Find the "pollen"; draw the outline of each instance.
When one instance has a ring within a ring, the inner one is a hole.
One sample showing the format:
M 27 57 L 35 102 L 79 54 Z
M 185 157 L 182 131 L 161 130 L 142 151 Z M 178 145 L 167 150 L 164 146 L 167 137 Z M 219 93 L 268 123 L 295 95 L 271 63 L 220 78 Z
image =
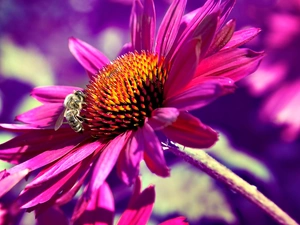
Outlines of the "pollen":
M 135 130 L 143 125 L 146 118 L 151 116 L 151 112 L 162 105 L 163 99 L 163 90 L 169 69 L 168 65 L 163 58 L 155 54 L 144 51 L 140 53 L 136 52 L 132 52 L 119 57 L 116 60 L 102 68 L 90 81 L 85 90 L 85 103 L 81 112 L 85 120 L 85 124 L 89 131 L 93 137 L 108 139 L 112 138 L 128 130 Z

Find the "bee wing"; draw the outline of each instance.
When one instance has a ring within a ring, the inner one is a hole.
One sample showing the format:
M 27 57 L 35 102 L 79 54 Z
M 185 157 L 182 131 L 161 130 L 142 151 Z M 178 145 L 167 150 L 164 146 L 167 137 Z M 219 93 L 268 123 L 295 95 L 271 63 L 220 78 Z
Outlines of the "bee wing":
M 64 109 L 60 114 L 55 124 L 54 129 L 56 131 L 60 128 L 63 123 L 64 118 L 65 114 L 65 110 L 67 109 Z

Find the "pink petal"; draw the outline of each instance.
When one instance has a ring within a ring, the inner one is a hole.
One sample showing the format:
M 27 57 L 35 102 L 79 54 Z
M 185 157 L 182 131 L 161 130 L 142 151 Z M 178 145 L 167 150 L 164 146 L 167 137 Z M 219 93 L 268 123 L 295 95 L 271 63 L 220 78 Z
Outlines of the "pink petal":
M 24 191 L 20 195 L 17 200 L 17 205 L 22 208 L 29 208 L 36 207 L 39 212 L 43 211 L 49 207 L 54 203 L 56 199 L 60 197 L 60 195 L 68 191 L 74 184 L 82 172 L 82 169 L 87 169 L 91 161 L 89 159 L 83 161 L 59 174 L 54 178 L 44 182 L 43 184 L 35 187 L 25 187 Z M 44 172 L 43 170 L 37 177 Z
M 98 160 L 94 167 L 92 176 L 91 178 L 90 193 L 92 193 L 100 187 L 103 183 L 111 171 L 117 160 L 121 151 L 126 143 L 127 138 L 129 134 L 125 133 L 120 135 L 116 137 L 108 143 L 106 147 L 104 147 Z
M 72 37 L 72 38 L 69 39 L 69 48 L 72 54 L 85 69 L 92 74 L 94 74 L 99 71 L 102 67 L 106 65 L 110 62 L 108 58 L 102 53 L 98 50 L 90 45 L 78 39 Z
M 135 181 L 131 197 L 129 201 L 128 206 L 129 207 L 135 204 L 135 203 L 139 197 L 141 192 L 142 184 L 141 176 L 140 177 L 139 175 Z
M 79 143 L 87 138 L 87 136 L 78 134 L 70 129 L 61 129 L 55 132 L 52 130 L 35 130 L 25 133 L 14 138 L 7 142 L 0 145 L 0 159 L 9 162 L 13 163 L 18 165 L 10 169 L 11 172 L 16 172 L 28 168 L 34 170 L 50 163 L 56 160 L 66 154 L 72 149 Z
M 178 52 L 178 49 L 185 43 L 191 40 L 191 38 L 193 35 L 196 28 L 206 16 L 217 9 L 219 9 L 220 1 L 218 0 L 209 0 L 205 2 L 204 6 L 184 16 L 181 24 L 181 28 L 180 31 L 172 48 L 171 53 Z
M 223 50 L 218 53 L 211 56 L 202 60 L 198 66 L 194 76 L 198 79 L 202 79 L 205 77 L 227 77 L 235 81 L 237 81 L 246 76 L 254 72 L 257 68 L 264 54 L 263 52 L 255 52 L 251 50 L 247 49 L 230 49 L 232 50 L 223 51 Z
M 77 147 L 71 152 L 70 152 L 65 156 L 58 161 L 52 166 L 44 173 L 29 184 L 27 187 L 33 187 L 37 185 L 50 179 L 60 173 L 68 169 L 74 165 L 80 162 L 86 158 L 91 155 L 96 151 L 98 151 L 103 148 L 104 144 L 99 141 L 95 141 L 90 143 L 91 142 L 84 143 Z
M 131 22 L 132 45 L 134 49 L 138 51 L 145 50 L 152 51 L 154 39 L 155 32 L 156 18 L 154 5 L 153 0 L 144 0 L 145 6 L 143 7 L 139 0 L 135 0 L 133 6 L 133 8 Z
M 54 130 L 51 128 L 40 128 L 33 125 L 25 124 L 0 124 L 0 129 L 6 130 L 14 132 L 26 132 L 34 130 Z
M 174 95 L 182 89 L 192 78 L 199 61 L 200 50 L 201 46 L 201 42 L 198 38 L 194 40 L 182 45 L 175 58 L 168 77 L 165 84 L 164 93 L 165 98 L 168 98 Z
M 186 112 L 181 112 L 176 121 L 171 125 L 163 129 L 164 134 L 171 140 L 185 146 L 195 148 L 206 148 L 210 147 L 217 141 L 218 137 L 217 133 L 209 127 L 201 123 L 199 119 Z
M 35 108 L 19 115 L 16 118 L 16 120 L 25 123 L 34 125 L 38 127 L 45 127 L 54 126 L 59 116 L 62 112 L 64 109 L 64 107 L 62 103 L 50 103 Z
M 133 52 L 134 51 L 131 43 L 126 43 L 122 48 L 118 55 L 119 56 L 121 56 L 129 52 Z
M 225 0 L 221 2 L 220 9 L 221 13 L 220 20 L 220 25 L 222 25 L 224 21 L 225 21 L 232 10 L 235 4 L 236 0 Z
M 119 156 L 117 164 L 117 171 L 119 176 L 125 184 L 130 185 L 134 182 L 139 173 L 139 165 L 141 160 L 143 156 L 144 147 L 143 144 L 138 140 L 141 140 L 142 136 L 140 129 L 136 132 L 131 132 L 131 134 L 128 138 L 127 142 L 124 147 Z
M 147 166 L 151 171 L 159 176 L 166 177 L 170 175 L 170 171 L 166 164 L 161 144 L 155 133 L 151 126 L 147 123 L 145 123 L 143 127 L 141 129 L 143 136 L 143 138 L 139 141 L 143 141 L 144 147 L 144 159 Z
M 261 29 L 257 28 L 249 28 L 247 29 L 241 30 L 234 32 L 233 36 L 232 37 L 228 43 L 227 43 L 223 49 L 231 49 L 236 48 L 248 42 L 258 35 L 260 33 Z
M 105 181 L 99 188 L 96 192 L 93 193 L 92 197 L 88 202 L 87 208 L 86 209 L 80 217 L 76 220 L 75 219 L 74 225 L 86 225 L 90 224 L 97 225 L 109 225 L 113 224 L 114 214 L 114 201 L 112 193 L 107 183 Z M 74 217 L 76 217 L 75 214 Z
M 31 91 L 31 96 L 39 101 L 43 103 L 63 103 L 65 98 L 67 95 L 72 93 L 76 90 L 82 90 L 81 88 L 68 86 L 47 86 L 43 87 L 40 87 L 34 88 L 32 92 Z
M 160 108 L 156 109 L 153 111 L 151 116 L 148 121 L 148 123 L 154 130 L 158 130 L 162 129 L 167 126 L 171 125 L 177 118 L 179 114 L 179 113 L 178 109 L 170 107 L 163 107 L 165 108 Z
M 191 81 L 192 87 L 187 87 L 182 91 L 176 95 L 164 101 L 163 105 L 167 107 L 172 107 L 176 108 L 181 111 L 187 111 L 197 109 L 202 107 L 208 104 L 216 99 L 221 96 L 226 94 L 231 93 L 235 90 L 235 86 L 233 80 L 226 78 L 221 78 L 212 80 L 197 84 L 197 82 L 193 82 L 194 80 Z
M 1 197 L 5 194 L 19 182 L 26 176 L 27 176 L 30 171 L 27 169 L 23 169 L 25 170 L 18 171 L 17 173 L 10 175 L 7 176 L 0 180 L 0 187 L 1 185 L 0 192 L 0 197 Z
M 186 219 L 185 217 L 181 216 L 179 217 L 175 217 L 177 218 L 170 219 L 164 222 L 159 224 L 160 225 L 188 225 L 189 223 L 185 221 Z
M 235 20 L 230 20 L 216 35 L 206 55 L 206 57 L 215 53 L 222 49 L 230 40 L 234 32 L 235 27 L 236 23 Z
M 130 205 L 121 216 L 121 217 L 117 224 L 119 225 L 138 224 L 147 224 L 153 209 L 155 198 L 155 191 L 153 186 L 150 186 L 143 191 L 133 204 Z
M 38 216 L 37 219 L 37 225 L 68 225 L 69 223 L 67 216 L 64 213 L 64 212 L 57 207 L 51 207 L 43 213 Z
M 163 19 L 159 28 L 157 36 L 156 45 L 156 52 L 161 56 L 166 56 L 171 48 L 173 44 L 179 29 L 180 24 L 185 8 L 186 4 L 186 0 L 174 0 L 170 6 Z

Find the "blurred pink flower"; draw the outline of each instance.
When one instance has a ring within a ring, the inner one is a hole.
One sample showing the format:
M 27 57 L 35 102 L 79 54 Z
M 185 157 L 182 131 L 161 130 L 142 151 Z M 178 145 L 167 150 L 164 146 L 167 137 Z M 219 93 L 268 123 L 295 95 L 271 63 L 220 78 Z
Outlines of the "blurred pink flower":
M 132 42 L 125 45 L 121 56 L 111 63 L 101 52 L 86 43 L 71 37 L 69 44 L 71 52 L 86 69 L 91 81 L 84 90 L 78 87 L 58 86 L 34 88 L 31 95 L 43 105 L 17 116 L 17 120 L 24 124 L 1 124 L 1 128 L 20 133 L 20 135 L 0 146 L 0 159 L 16 164 L 13 168 L 1 172 L 0 177 L 6 188 L 2 190 L 2 194 L 32 171 L 43 168 L 18 197 L 17 202 L 21 208 L 41 211 L 54 204 L 63 204 L 72 199 L 83 183 L 86 177 L 91 177 L 81 198 L 82 208 L 103 183 L 116 163 L 119 177 L 127 184 L 132 184 L 139 173 L 139 164 L 142 158 L 153 173 L 163 177 L 169 176 L 169 169 L 166 164 L 161 144 L 155 132 L 159 130 L 169 139 L 185 146 L 197 148 L 208 148 L 217 141 L 217 132 L 205 125 L 197 118 L 187 112 L 201 107 L 223 95 L 232 92 L 235 88 L 234 82 L 255 71 L 264 54 L 244 48 L 238 48 L 256 36 L 260 30 L 255 28 L 251 28 L 234 32 L 235 20 L 224 23 L 235 2 L 231 0 L 220 1 L 208 0 L 203 7 L 184 15 L 186 0 L 174 0 L 165 15 L 156 35 L 156 18 L 153 0 L 145 0 L 144 5 L 138 0 L 134 2 L 131 18 L 131 32 Z M 72 115 L 69 124 L 82 133 L 77 133 L 67 124 L 63 124 L 57 131 L 53 129 L 60 114 L 65 109 L 64 102 L 69 100 L 68 95 L 80 90 L 84 94 L 82 109 Z M 13 178 L 13 184 L 8 184 Z
M 114 202 L 112 193 L 107 183 L 104 183 L 99 189 L 95 195 L 91 198 L 84 212 L 77 218 L 78 214 L 74 213 L 72 220 L 75 221 L 73 225 L 86 225 L 90 224 L 105 225 L 112 225 L 114 216 Z M 155 200 L 155 191 L 154 186 L 150 186 L 141 192 L 141 180 L 137 178 L 134 187 L 133 194 L 131 198 L 127 208 L 123 213 L 116 225 L 128 225 L 133 224 L 146 225 L 151 215 Z M 177 217 L 161 223 L 161 225 L 186 225 L 189 223 L 185 222 L 185 217 Z

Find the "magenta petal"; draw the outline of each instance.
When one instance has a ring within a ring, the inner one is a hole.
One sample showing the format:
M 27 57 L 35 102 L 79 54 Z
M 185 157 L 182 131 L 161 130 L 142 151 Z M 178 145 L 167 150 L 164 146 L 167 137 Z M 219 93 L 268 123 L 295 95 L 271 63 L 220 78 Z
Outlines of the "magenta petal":
M 41 167 L 56 160 L 62 156 L 66 154 L 72 149 L 79 143 L 87 138 L 87 136 L 74 133 L 74 131 L 70 129 L 61 129 L 55 132 L 52 130 L 34 130 L 23 134 L 16 137 L 12 139 L 7 142 L 0 145 L 0 159 L 9 162 L 13 163 L 18 165 L 10 169 L 10 171 L 17 171 L 29 168 L 33 170 Z
M 186 0 L 174 0 L 170 6 L 163 19 L 159 28 L 157 36 L 156 45 L 156 52 L 161 56 L 166 56 L 171 48 L 173 44 L 179 29 L 181 20 L 185 9 L 186 4 Z
M 159 224 L 160 225 L 187 225 L 190 223 L 186 222 L 186 218 L 181 216 L 179 217 L 175 217 L 177 218 L 170 219 L 164 222 Z
M 221 12 L 220 21 L 220 25 L 224 24 L 223 23 L 227 18 L 229 14 L 233 8 L 236 1 L 237 0 L 225 0 L 221 2 L 220 8 Z
M 216 35 L 207 53 L 206 52 L 206 57 L 215 53 L 222 49 L 230 40 L 234 32 L 235 27 L 236 23 L 235 20 L 230 20 Z
M 124 44 L 124 45 L 118 55 L 119 56 L 121 56 L 129 52 L 133 52 L 134 51 L 131 43 L 128 43 Z
M 153 0 L 145 0 L 144 3 L 145 3 L 144 8 L 142 5 L 139 0 L 135 0 L 133 6 L 131 21 L 131 29 L 132 41 L 133 49 L 139 51 L 143 50 L 152 51 L 154 39 L 155 32 L 156 18 L 154 5 Z
M 141 159 L 142 161 L 143 153 L 144 149 L 143 142 L 141 142 L 142 138 L 143 138 L 140 130 L 137 131 L 132 133 L 128 138 L 128 140 L 120 154 L 119 159 L 118 157 L 117 169 L 119 177 L 122 179 L 125 184 L 130 185 L 134 182 L 139 173 L 139 166 Z
M 24 169 L 24 170 L 19 171 L 16 173 L 10 175 L 10 174 L 5 175 L 3 179 L 0 180 L 0 187 L 1 185 L 0 192 L 0 197 L 1 197 L 5 194 L 19 182 L 30 172 L 28 169 Z M 3 171 L 0 175 L 7 173 L 6 171 Z
M 179 114 L 179 112 L 177 108 L 167 107 L 163 107 L 165 108 L 160 108 L 156 109 L 153 111 L 151 116 L 148 121 L 148 123 L 154 130 L 158 130 L 162 129 L 167 126 L 171 125 L 177 118 Z M 163 105 L 167 106 L 166 104 Z
M 200 52 L 201 44 L 201 40 L 197 39 L 191 40 L 193 41 L 188 42 L 181 47 L 176 56 L 167 80 L 165 84 L 164 93 L 165 98 L 168 98 L 174 95 L 182 89 L 185 85 L 189 83 L 193 76 L 199 61 Z
M 107 183 L 105 181 L 99 188 L 98 190 L 94 192 L 91 198 L 88 202 L 86 209 L 80 217 L 76 220 L 75 219 L 74 225 L 87 225 L 91 224 L 96 225 L 111 225 L 113 224 L 114 212 L 114 201 L 112 193 Z M 77 215 L 73 215 L 74 218 Z
M 35 225 L 68 225 L 69 223 L 67 216 L 64 213 L 64 212 L 57 207 L 52 207 L 50 208 L 41 214 L 36 218 L 37 220 L 37 224 Z
M 52 131 L 52 128 L 40 128 L 33 125 L 27 124 L 2 124 L 4 123 L 0 124 L 0 129 L 2 130 L 6 130 L 16 132 L 27 132 L 33 130 L 42 130 L 51 129 Z
M 32 92 L 31 91 L 31 96 L 39 101 L 43 103 L 63 103 L 65 98 L 67 95 L 72 93 L 76 90 L 82 90 L 81 88 L 68 86 L 47 86 L 43 87 L 40 87 L 34 88 Z
M 235 90 L 235 86 L 233 80 L 226 78 L 218 78 L 220 79 L 215 79 L 204 82 L 206 83 L 201 83 L 197 85 L 197 82 L 191 81 L 192 87 L 188 87 L 181 92 L 174 96 L 164 101 L 164 106 L 169 107 L 174 107 L 181 111 L 187 111 L 197 109 L 202 107 L 208 104 L 216 99 L 221 96 L 226 94 L 231 93 Z
M 132 193 L 130 200 L 128 204 L 128 208 L 129 207 L 132 205 L 134 205 L 138 198 L 141 192 L 142 185 L 142 181 L 140 176 L 139 175 L 135 181 Z
M 91 183 L 89 191 L 91 193 L 99 188 L 103 183 L 111 171 L 117 160 L 119 156 L 120 152 L 123 148 L 127 139 L 128 134 L 126 133 L 120 135 L 116 137 L 108 143 L 106 147 L 104 147 L 99 158 L 94 167 L 92 176 L 90 181 Z
M 163 131 L 166 136 L 171 140 L 185 146 L 195 148 L 207 148 L 212 146 L 216 142 L 218 138 L 218 134 L 213 130 L 209 127 L 201 123 L 199 119 L 186 112 L 181 112 L 176 122 L 175 122 L 170 126 L 166 127 Z
M 105 65 L 109 64 L 109 60 L 105 55 L 95 48 L 84 42 L 78 39 L 72 37 L 72 38 L 69 39 L 69 48 L 72 54 L 85 69 L 92 74 L 94 74 Z
M 261 59 L 263 58 L 264 54 L 263 52 L 255 52 L 251 50 L 247 49 L 230 49 L 232 50 L 221 51 L 201 61 L 197 68 L 195 75 L 198 79 L 202 79 L 205 77 L 227 77 L 235 81 L 237 81 L 255 71 Z
M 44 173 L 29 184 L 27 187 L 32 187 L 37 185 L 50 179 L 60 173 L 68 169 L 74 165 L 80 162 L 92 154 L 96 151 L 102 148 L 104 144 L 103 144 L 99 141 L 95 141 L 91 143 L 85 143 L 80 146 L 76 147 L 76 149 L 69 153 L 58 161 L 49 169 Z
M 140 224 L 147 224 L 153 209 L 155 198 L 155 191 L 153 186 L 149 186 L 151 187 L 146 188 L 139 196 L 134 203 L 129 206 L 121 216 L 120 220 L 118 221 L 117 225 Z
M 141 129 L 143 134 L 144 148 L 144 159 L 147 166 L 151 171 L 159 176 L 166 177 L 170 175 L 170 171 L 166 164 L 161 144 L 155 133 L 151 126 L 147 123 L 145 123 L 143 127 Z
M 234 33 L 232 37 L 229 42 L 225 45 L 224 49 L 229 49 L 236 48 L 248 42 L 258 35 L 261 30 L 262 29 L 256 28 L 250 28 L 248 29 L 241 30 L 234 32 Z
M 16 118 L 16 120 L 21 122 L 31 124 L 40 127 L 45 127 L 54 126 L 59 116 L 62 112 L 64 109 L 64 107 L 62 103 L 50 103 L 35 108 L 19 115 Z

